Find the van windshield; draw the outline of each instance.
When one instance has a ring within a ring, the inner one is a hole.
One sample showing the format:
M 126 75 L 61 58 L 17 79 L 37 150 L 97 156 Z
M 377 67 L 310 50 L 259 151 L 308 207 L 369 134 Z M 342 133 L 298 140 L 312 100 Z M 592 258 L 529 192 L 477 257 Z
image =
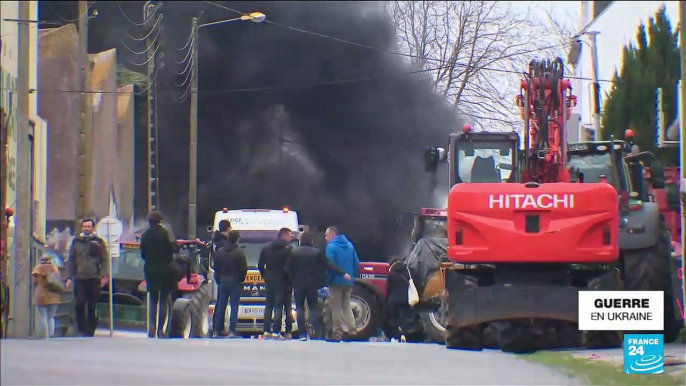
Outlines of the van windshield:
M 272 240 L 265 240 L 255 241 L 249 240 L 245 241 L 241 240 L 239 243 L 246 255 L 247 260 L 247 264 L 249 268 L 257 268 L 260 254 L 265 245 Z M 298 242 L 292 242 L 291 244 L 293 248 L 298 246 Z

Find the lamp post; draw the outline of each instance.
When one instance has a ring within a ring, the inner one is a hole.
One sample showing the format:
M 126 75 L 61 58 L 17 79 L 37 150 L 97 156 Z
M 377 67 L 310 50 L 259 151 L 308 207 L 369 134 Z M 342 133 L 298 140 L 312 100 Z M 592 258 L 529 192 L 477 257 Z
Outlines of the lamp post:
M 188 239 L 194 239 L 198 236 L 196 234 L 197 222 L 196 217 L 197 211 L 197 207 L 196 203 L 197 199 L 197 113 L 198 73 L 198 30 L 204 27 L 238 21 L 250 21 L 258 24 L 267 18 L 264 14 L 258 12 L 254 12 L 236 18 L 223 20 L 201 24 L 198 24 L 198 18 L 193 18 L 193 57 L 193 62 L 191 86 L 190 140 L 189 182 L 189 188 Z

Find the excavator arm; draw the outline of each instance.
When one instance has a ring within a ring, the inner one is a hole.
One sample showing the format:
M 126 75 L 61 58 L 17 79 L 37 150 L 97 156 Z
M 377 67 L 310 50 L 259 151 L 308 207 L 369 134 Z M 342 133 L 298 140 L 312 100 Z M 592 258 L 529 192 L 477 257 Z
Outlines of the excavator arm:
M 554 60 L 532 61 L 529 66 L 529 70 L 520 84 L 520 93 L 517 97 L 517 104 L 520 109 L 524 125 L 525 151 L 524 164 L 522 170 L 522 182 L 548 183 L 553 182 L 570 182 L 570 175 L 566 167 L 566 152 L 567 146 L 564 125 L 576 103 L 576 96 L 571 94 L 571 82 L 564 78 L 564 67 L 562 59 L 558 58 Z

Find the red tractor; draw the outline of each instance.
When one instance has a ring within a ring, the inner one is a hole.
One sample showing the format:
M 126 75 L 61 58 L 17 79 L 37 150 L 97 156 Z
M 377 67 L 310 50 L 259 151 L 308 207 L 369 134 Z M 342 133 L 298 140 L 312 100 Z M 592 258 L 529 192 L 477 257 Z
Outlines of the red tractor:
M 446 344 L 448 348 L 477 349 L 496 347 L 508 352 L 526 352 L 555 347 L 612 347 L 620 345 L 620 333 L 615 331 L 578 331 L 578 291 L 583 290 L 665 290 L 665 341 L 672 334 L 675 321 L 668 254 L 664 252 L 666 230 L 660 221 L 657 206 L 647 202 L 636 203 L 623 158 L 630 150 L 625 142 L 611 141 L 567 144 L 564 124 L 577 100 L 570 92 L 570 82 L 564 78 L 563 62 L 559 58 L 554 61 L 531 62 L 517 99 L 524 122 L 524 150 L 520 154 L 518 133 L 473 132 L 467 125 L 463 132 L 449 135 L 449 150 L 430 148 L 426 157 L 435 163 L 447 160 L 451 187 L 448 200 L 448 257 L 452 264 L 445 272 L 445 290 L 441 300 L 446 316 Z M 662 189 L 660 165 L 652 165 L 654 189 Z M 651 269 L 656 275 L 642 275 Z

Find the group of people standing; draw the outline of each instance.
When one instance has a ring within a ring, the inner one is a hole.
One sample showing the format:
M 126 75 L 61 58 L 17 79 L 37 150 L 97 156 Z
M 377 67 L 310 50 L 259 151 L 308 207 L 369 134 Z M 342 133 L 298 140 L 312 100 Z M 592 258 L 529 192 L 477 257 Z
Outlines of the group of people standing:
M 75 317 L 79 336 L 84 337 L 94 337 L 98 322 L 96 309 L 102 286 L 106 283 L 109 274 L 108 253 L 105 241 L 94 233 L 95 222 L 91 219 L 84 219 L 81 224 L 82 232 L 74 237 L 68 255 L 68 259 L 66 263 L 67 279 L 65 285 L 67 289 L 73 287 L 76 302 L 75 309 Z M 55 331 L 55 316 L 58 306 L 61 302 L 61 293 L 63 289 L 59 272 L 56 266 L 52 264 L 49 255 L 44 255 L 32 271 L 35 286 L 34 293 L 34 301 L 37 308 L 37 337 L 46 338 L 53 336 Z
M 291 292 L 294 296 L 302 340 L 310 339 L 309 331 L 313 331 L 316 337 L 323 335 L 319 324 L 318 289 L 329 286 L 332 333 L 327 340 L 334 341 L 348 340 L 356 334 L 354 317 L 350 302 L 354 278 L 358 276 L 359 259 L 353 244 L 333 226 L 324 232 L 327 245 L 324 251 L 315 247 L 312 235 L 306 232 L 301 235 L 299 247 L 292 247 L 293 232 L 287 228 L 280 229 L 275 239 L 265 245 L 259 256 L 258 269 L 265 283 L 266 301 L 264 313 L 263 339 L 290 339 L 292 325 L 291 314 Z M 94 220 L 87 219 L 82 222 L 82 232 L 75 237 L 68 254 L 66 289 L 73 285 L 76 300 L 75 315 L 79 335 L 93 337 L 97 326 L 96 308 L 101 289 L 108 277 L 108 255 L 105 241 L 94 233 Z M 212 236 L 211 251 L 218 290 L 214 319 L 214 337 L 237 337 L 236 329 L 242 286 L 248 271 L 246 254 L 240 247 L 240 231 L 232 230 L 229 220 L 220 221 L 218 231 Z M 163 337 L 171 295 L 177 283 L 171 271 L 176 242 L 162 224 L 162 213 L 154 211 L 149 214 L 148 222 L 150 226 L 142 236 L 140 242 L 141 256 L 145 263 L 144 267 L 147 289 L 151 299 L 149 313 L 150 326 L 148 337 Z M 60 299 L 59 291 L 50 285 L 50 278 L 59 272 L 47 256 L 43 256 L 32 272 L 36 285 L 35 300 L 38 310 L 38 333 L 45 338 L 54 334 L 54 318 Z M 393 320 L 400 322 L 408 311 L 405 267 L 399 261 L 392 265 L 389 280 L 389 301 Z M 228 333 L 225 327 L 225 315 L 227 306 L 231 307 Z M 284 310 L 286 314 L 286 335 L 280 334 Z
M 265 304 L 263 330 L 263 339 L 291 339 L 292 326 L 291 313 L 292 293 L 296 304 L 298 325 L 301 332 L 300 340 L 306 341 L 311 338 L 309 331 L 313 330 L 316 337 L 322 334 L 318 322 L 318 289 L 328 285 L 330 289 L 333 333 L 329 340 L 338 341 L 345 340 L 356 333 L 354 318 L 350 304 L 350 295 L 353 284 L 353 277 L 357 277 L 359 260 L 354 247 L 335 227 L 329 227 L 324 234 L 328 244 L 324 252 L 313 246 L 313 236 L 307 232 L 301 234 L 299 247 L 292 248 L 293 231 L 288 228 L 279 229 L 276 238 L 265 245 L 260 253 L 257 267 L 265 283 Z M 218 282 L 218 297 L 214 315 L 214 335 L 218 337 L 237 337 L 236 329 L 241 289 L 248 270 L 245 254 L 239 246 L 240 232 L 232 230 L 229 220 L 223 220 L 213 236 L 212 247 L 214 262 L 215 278 Z M 230 304 L 231 309 L 228 333 L 225 329 L 225 311 Z M 281 334 L 284 311 L 286 318 L 285 336 Z M 347 333 L 342 330 L 343 323 L 348 327 Z

